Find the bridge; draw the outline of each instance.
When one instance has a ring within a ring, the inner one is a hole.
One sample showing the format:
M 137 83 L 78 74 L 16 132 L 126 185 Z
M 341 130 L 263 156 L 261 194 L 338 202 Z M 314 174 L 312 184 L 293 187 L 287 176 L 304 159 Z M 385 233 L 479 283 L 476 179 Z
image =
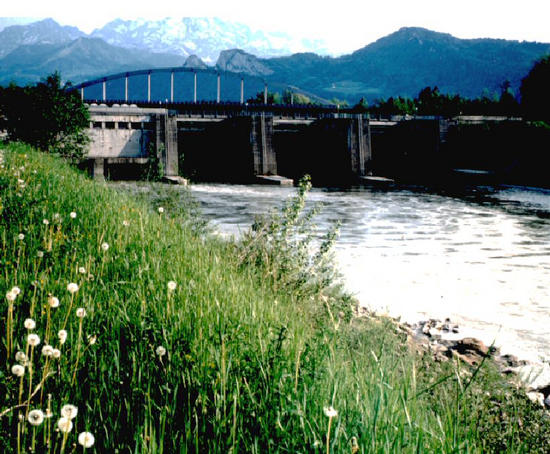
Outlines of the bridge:
M 208 69 L 202 70 L 180 67 L 142 70 L 120 73 L 85 82 L 75 87 L 89 107 L 91 118 L 90 125 L 91 147 L 87 155 L 92 173 L 96 178 L 129 176 L 143 167 L 160 164 L 166 177 L 175 181 L 181 175 L 190 176 L 195 180 L 248 183 L 266 181 L 286 184 L 309 172 L 315 184 L 336 185 L 353 183 L 374 175 L 432 174 L 447 163 L 440 152 L 445 143 L 449 130 L 457 120 L 448 121 L 436 117 L 404 118 L 372 120 L 363 112 L 331 105 L 296 105 L 290 96 L 290 103 L 283 105 L 268 104 L 268 84 L 263 78 Z M 263 92 L 263 101 L 257 92 Z M 279 83 L 278 87 L 290 88 Z M 256 102 L 247 102 L 252 97 Z

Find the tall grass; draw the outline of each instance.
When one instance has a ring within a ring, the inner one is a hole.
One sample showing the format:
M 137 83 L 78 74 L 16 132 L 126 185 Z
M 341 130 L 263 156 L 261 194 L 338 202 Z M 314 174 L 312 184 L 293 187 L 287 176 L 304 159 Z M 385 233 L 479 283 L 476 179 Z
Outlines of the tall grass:
M 273 278 L 274 268 L 257 259 L 243 260 L 243 247 L 205 235 L 190 215 L 120 193 L 88 179 L 57 159 L 14 144 L 5 146 L 0 171 L 0 294 L 2 298 L 0 325 L 0 452 L 77 452 L 85 448 L 78 443 L 78 433 L 91 432 L 96 440 L 89 452 L 149 453 L 224 452 L 546 452 L 548 447 L 548 415 L 522 399 L 516 389 L 506 384 L 486 361 L 471 382 L 472 371 L 458 362 L 437 363 L 427 354 L 415 354 L 390 320 L 351 317 L 341 308 L 352 300 L 323 290 L 323 285 L 299 285 L 300 279 Z M 74 419 L 59 422 L 64 404 L 73 404 L 79 409 Z M 27 355 L 22 378 L 12 373 L 19 350 Z M 59 359 L 41 353 L 45 343 L 60 351 Z M 32 410 L 41 410 L 46 417 L 39 422 L 28 417 Z M 30 332 L 40 336 L 40 344 L 33 348 L 27 339 Z M 22 291 L 15 297 L 3 298 L 16 287 Z M 57 331 L 67 330 L 66 342 L 61 343 Z M 30 330 L 24 326 L 28 317 L 37 324 Z M 73 294 L 67 290 L 71 282 L 79 287 Z M 51 297 L 59 298 L 59 307 L 52 307 Z M 85 317 L 77 317 L 77 309 L 85 309 Z

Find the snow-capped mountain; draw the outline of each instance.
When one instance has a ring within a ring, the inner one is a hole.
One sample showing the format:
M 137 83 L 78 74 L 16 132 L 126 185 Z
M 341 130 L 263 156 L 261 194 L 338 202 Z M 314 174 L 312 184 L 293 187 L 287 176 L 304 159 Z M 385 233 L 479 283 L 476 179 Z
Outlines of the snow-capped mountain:
M 283 33 L 256 31 L 243 24 L 225 21 L 215 18 L 167 18 L 155 21 L 141 20 L 125 20 L 117 19 L 94 31 L 91 36 L 100 38 L 113 45 L 127 48 L 146 49 L 153 52 L 162 52 L 187 56 L 195 54 L 208 64 L 214 64 L 218 58 L 220 51 L 227 49 L 238 48 L 262 57 L 287 55 L 295 52 L 312 51 L 319 53 L 327 53 L 326 47 L 321 40 L 305 40 L 297 39 Z
M 68 42 L 86 35 L 76 27 L 66 26 L 61 26 L 52 19 L 45 19 L 40 21 L 25 25 L 18 25 L 8 26 L 0 32 L 0 58 L 8 54 L 22 45 L 45 44 L 58 44 Z

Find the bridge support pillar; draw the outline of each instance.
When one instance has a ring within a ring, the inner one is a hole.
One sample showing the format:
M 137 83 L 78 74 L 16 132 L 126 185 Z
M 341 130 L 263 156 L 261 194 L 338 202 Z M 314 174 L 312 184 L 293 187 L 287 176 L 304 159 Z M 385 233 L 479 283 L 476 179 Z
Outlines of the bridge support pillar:
M 90 172 L 93 179 L 98 180 L 103 180 L 105 177 L 105 159 L 103 158 L 96 158 L 92 160 L 91 161 L 91 165 Z
M 360 115 L 358 115 L 352 118 L 348 127 L 348 147 L 350 155 L 351 169 L 353 174 L 360 177 L 370 175 L 372 174 L 372 157 L 369 120 Z
M 169 114 L 163 115 L 156 115 L 155 122 L 155 150 L 157 158 L 162 164 L 165 177 L 166 176 L 178 176 L 179 172 L 178 163 L 178 133 L 176 116 Z
M 277 175 L 277 165 L 276 156 L 273 145 L 273 117 L 267 117 L 263 114 L 252 117 L 251 122 L 250 141 L 253 157 L 254 175 Z

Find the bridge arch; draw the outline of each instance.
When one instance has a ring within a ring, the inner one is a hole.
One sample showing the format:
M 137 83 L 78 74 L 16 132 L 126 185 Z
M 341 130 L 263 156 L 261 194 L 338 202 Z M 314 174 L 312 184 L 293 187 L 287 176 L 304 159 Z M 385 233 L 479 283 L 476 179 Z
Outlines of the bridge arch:
M 116 101 L 128 103 L 133 102 L 193 102 L 236 102 L 245 103 L 247 99 L 254 98 L 261 91 L 264 95 L 264 104 L 267 104 L 268 90 L 282 91 L 286 89 L 293 90 L 289 85 L 273 82 L 268 83 L 265 78 L 242 73 L 223 71 L 213 68 L 204 69 L 181 67 L 162 67 L 136 70 L 117 73 L 86 81 L 74 86 L 79 91 L 83 100 L 87 102 L 111 102 Z

